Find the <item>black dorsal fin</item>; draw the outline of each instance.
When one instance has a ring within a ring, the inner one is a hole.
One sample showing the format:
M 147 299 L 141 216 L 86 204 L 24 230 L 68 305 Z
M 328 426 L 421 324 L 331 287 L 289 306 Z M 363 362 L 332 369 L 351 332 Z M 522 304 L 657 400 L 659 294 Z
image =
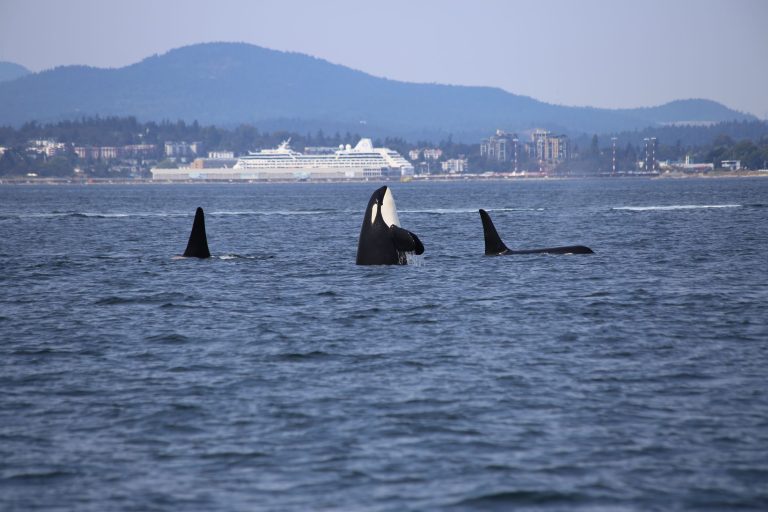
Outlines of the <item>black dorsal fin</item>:
M 205 226 L 204 212 L 202 208 L 198 207 L 196 211 L 194 222 L 187 246 L 183 256 L 186 257 L 208 258 L 211 256 L 208 247 Z
M 497 255 L 509 250 L 500 238 L 490 217 L 486 211 L 482 209 L 479 210 L 483 226 L 485 245 L 485 255 Z

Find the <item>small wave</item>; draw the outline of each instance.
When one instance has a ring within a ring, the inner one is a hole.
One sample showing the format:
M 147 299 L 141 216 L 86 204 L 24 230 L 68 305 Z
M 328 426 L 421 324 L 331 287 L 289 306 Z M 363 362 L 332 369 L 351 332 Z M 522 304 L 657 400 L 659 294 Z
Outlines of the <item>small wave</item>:
M 171 302 L 168 302 L 161 305 L 160 306 L 161 309 L 198 309 L 197 306 L 186 304 L 179 304 Z
M 185 343 L 190 340 L 185 336 L 181 334 L 175 333 L 168 333 L 164 334 L 160 334 L 146 337 L 146 341 L 168 343 L 174 344 L 181 343 Z
M 545 208 L 541 207 L 536 208 L 492 208 L 486 209 L 486 211 L 493 212 L 505 212 L 528 211 L 545 211 Z
M 454 209 L 447 209 L 439 208 L 437 209 L 410 209 L 398 210 L 402 213 L 425 214 L 458 214 L 473 213 L 477 211 L 476 209 L 468 209 L 464 208 Z
M 235 462 L 240 462 L 265 457 L 269 455 L 265 452 L 253 451 L 236 452 L 238 451 L 222 451 L 218 452 L 210 452 L 199 455 L 200 458 L 204 460 L 221 460 Z
M 656 206 L 633 206 L 613 207 L 612 210 L 627 211 L 666 211 L 679 210 L 702 209 L 733 208 L 741 207 L 743 205 L 737 204 L 720 204 L 716 205 L 678 205 Z
M 191 216 L 189 212 L 180 213 L 168 212 L 133 212 L 129 213 L 121 212 L 91 212 L 69 211 L 64 212 L 58 211 L 53 212 L 37 213 L 7 213 L 0 216 L 0 219 L 39 219 L 62 218 L 95 218 L 99 219 L 122 218 L 173 217 L 184 217 Z
M 463 507 L 469 506 L 474 507 L 478 506 L 483 507 L 511 506 L 516 505 L 539 505 L 557 503 L 566 503 L 573 504 L 583 499 L 584 495 L 569 493 L 563 493 L 555 491 L 533 491 L 521 490 L 519 491 L 511 491 L 488 494 L 464 500 L 455 504 L 456 506 Z
M 260 216 L 279 215 L 283 216 L 300 215 L 319 215 L 333 213 L 335 210 L 276 210 L 270 211 L 216 211 L 208 212 L 207 215 L 212 216 Z
M 274 255 L 269 254 L 265 255 L 241 255 L 232 253 L 234 254 L 226 254 L 217 256 L 213 256 L 213 258 L 223 260 L 238 260 L 242 259 L 249 260 L 265 260 L 274 258 Z
M 95 305 L 110 305 L 127 304 L 137 302 L 136 298 L 132 298 L 113 296 L 100 299 L 95 302 Z
M 113 219 L 132 218 L 173 218 L 192 217 L 194 213 L 189 211 L 179 212 L 98 212 L 76 211 L 55 211 L 51 212 L 37 212 L 33 213 L 19 212 L 7 212 L 0 215 L 0 220 L 39 219 L 72 218 Z M 262 211 L 216 211 L 206 212 L 206 216 L 263 216 L 278 215 L 282 216 L 305 215 L 319 215 L 335 213 L 335 210 L 298 210 L 294 211 L 288 210 L 266 210 Z
M 116 296 L 114 295 L 103 297 L 95 301 L 94 304 L 100 306 L 130 304 L 165 304 L 170 303 L 175 304 L 174 300 L 189 300 L 193 298 L 182 294 L 170 292 L 162 292 L 154 294 L 135 296 Z
M 5 480 L 15 481 L 46 480 L 76 476 L 76 474 L 72 472 L 56 470 L 50 471 L 32 472 L 24 473 L 20 473 L 8 476 Z
M 306 353 L 289 353 L 281 354 L 277 357 L 280 360 L 292 362 L 300 362 L 321 359 L 327 358 L 332 355 L 328 353 L 323 351 L 313 351 Z
M 22 348 L 11 351 L 11 355 L 26 356 L 36 356 L 53 354 L 54 355 L 68 355 L 72 353 L 64 350 L 55 350 L 51 348 L 45 347 L 43 348 Z
M 72 217 L 89 218 L 126 218 L 136 216 L 131 214 L 125 213 L 102 213 L 82 212 L 79 212 L 71 214 Z M 141 215 L 142 216 L 150 216 L 149 214 Z
M 399 210 L 400 213 L 427 214 L 443 215 L 446 214 L 466 214 L 468 213 L 475 214 L 479 213 L 477 208 L 438 208 L 436 209 L 411 209 Z M 544 208 L 489 208 L 485 211 L 494 212 L 512 212 L 535 211 L 544 211 Z

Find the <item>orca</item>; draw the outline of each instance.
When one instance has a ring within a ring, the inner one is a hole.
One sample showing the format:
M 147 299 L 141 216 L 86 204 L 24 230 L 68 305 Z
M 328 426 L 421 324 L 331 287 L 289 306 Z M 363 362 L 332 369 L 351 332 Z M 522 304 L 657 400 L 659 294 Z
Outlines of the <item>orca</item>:
M 490 256 L 520 254 L 534 254 L 538 253 L 557 254 L 592 254 L 595 252 L 588 247 L 582 245 L 535 249 L 519 250 L 511 250 L 505 245 L 498 234 L 490 217 L 485 210 L 481 209 L 479 211 L 483 227 L 485 243 L 485 255 Z
M 185 252 L 182 257 L 209 258 L 211 255 L 208 248 L 205 225 L 204 213 L 202 207 L 197 207 L 192 229 Z
M 356 261 L 357 265 L 407 265 L 407 253 L 423 254 L 424 250 L 423 244 L 415 234 L 400 227 L 393 195 L 388 186 L 382 186 L 373 193 L 368 203 L 364 216 L 360 233 Z

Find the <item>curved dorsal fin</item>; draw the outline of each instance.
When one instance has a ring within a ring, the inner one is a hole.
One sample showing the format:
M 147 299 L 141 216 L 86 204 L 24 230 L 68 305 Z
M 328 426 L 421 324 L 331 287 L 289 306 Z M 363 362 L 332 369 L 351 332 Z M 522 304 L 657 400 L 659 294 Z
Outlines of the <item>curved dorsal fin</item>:
M 494 225 L 490 217 L 486 211 L 481 208 L 479 211 L 483 226 L 485 245 L 485 255 L 497 255 L 509 250 L 503 242 L 498 234 Z
M 197 207 L 192 229 L 185 252 L 182 256 L 187 257 L 208 258 L 211 256 L 208 247 L 205 226 L 204 213 L 202 207 Z

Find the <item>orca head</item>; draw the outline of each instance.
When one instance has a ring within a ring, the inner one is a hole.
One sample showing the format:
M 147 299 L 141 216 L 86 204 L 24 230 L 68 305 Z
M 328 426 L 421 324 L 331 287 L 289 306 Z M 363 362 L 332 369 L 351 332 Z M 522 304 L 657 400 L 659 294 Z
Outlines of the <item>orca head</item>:
M 422 254 L 424 250 L 423 245 L 415 234 L 401 228 L 392 191 L 386 186 L 382 186 L 373 193 L 368 203 L 364 216 L 359 238 L 356 262 L 358 265 L 407 264 L 406 253 Z
M 400 223 L 397 212 L 393 194 L 388 186 L 382 186 L 373 193 L 369 202 L 366 218 L 369 219 L 371 225 L 374 225 L 380 217 L 385 226 L 389 227 L 393 225 L 400 227 Z

